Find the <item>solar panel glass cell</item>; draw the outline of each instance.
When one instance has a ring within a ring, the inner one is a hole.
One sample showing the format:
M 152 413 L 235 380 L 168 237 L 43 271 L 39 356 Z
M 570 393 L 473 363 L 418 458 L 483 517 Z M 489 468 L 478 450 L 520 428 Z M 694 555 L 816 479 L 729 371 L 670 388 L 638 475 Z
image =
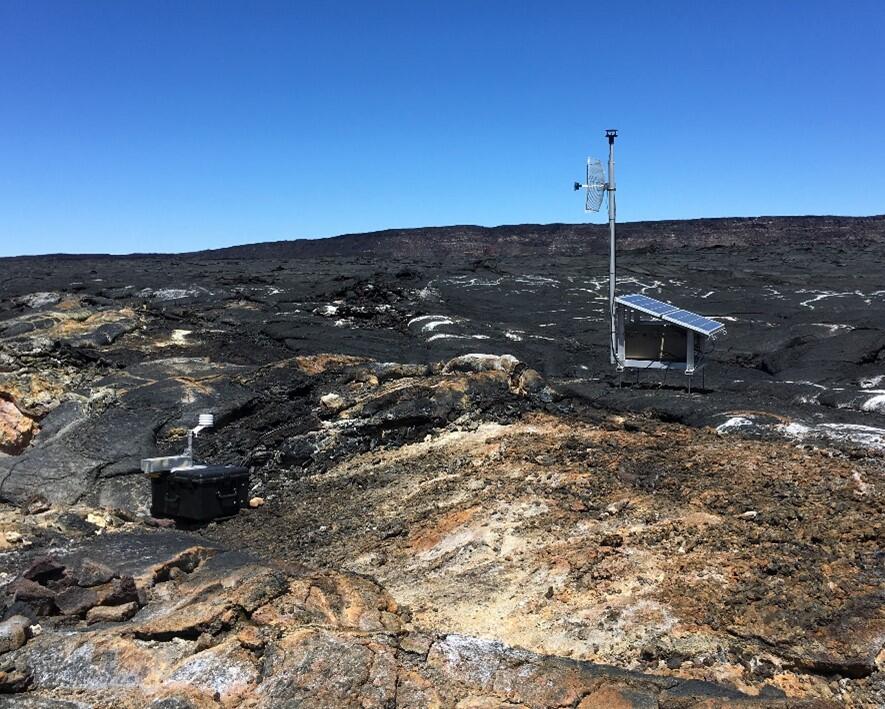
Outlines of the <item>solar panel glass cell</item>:
M 664 320 L 690 328 L 706 334 L 712 333 L 721 327 L 721 324 L 692 312 L 680 309 L 663 315 Z
M 676 306 L 657 300 L 641 294 L 631 294 L 633 295 L 622 296 L 617 299 L 620 302 L 637 308 L 656 315 L 662 315 L 673 310 L 677 309 Z

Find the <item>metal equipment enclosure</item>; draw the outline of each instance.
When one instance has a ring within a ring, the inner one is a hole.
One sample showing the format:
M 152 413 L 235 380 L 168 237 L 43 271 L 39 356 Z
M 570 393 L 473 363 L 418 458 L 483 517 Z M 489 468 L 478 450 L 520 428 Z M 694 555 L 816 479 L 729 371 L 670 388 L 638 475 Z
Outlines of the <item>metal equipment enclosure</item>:
M 616 327 L 615 358 L 619 372 L 626 368 L 679 370 L 690 377 L 704 366 L 704 340 L 725 333 L 724 324 L 639 293 L 616 297 Z

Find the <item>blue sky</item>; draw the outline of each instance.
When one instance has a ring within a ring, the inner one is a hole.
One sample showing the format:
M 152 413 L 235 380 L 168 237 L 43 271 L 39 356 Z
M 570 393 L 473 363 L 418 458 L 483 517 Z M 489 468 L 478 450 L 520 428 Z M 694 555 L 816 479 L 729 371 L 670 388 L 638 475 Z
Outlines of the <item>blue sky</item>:
M 770 214 L 876 214 L 885 212 L 885 13 L 884 2 L 458 2 L 168 2 L 3 0 L 0 13 L 0 253 L 179 251 L 251 242 L 427 225 L 584 221 L 580 197 L 570 190 L 588 154 L 605 157 L 604 128 L 618 127 L 619 221 Z

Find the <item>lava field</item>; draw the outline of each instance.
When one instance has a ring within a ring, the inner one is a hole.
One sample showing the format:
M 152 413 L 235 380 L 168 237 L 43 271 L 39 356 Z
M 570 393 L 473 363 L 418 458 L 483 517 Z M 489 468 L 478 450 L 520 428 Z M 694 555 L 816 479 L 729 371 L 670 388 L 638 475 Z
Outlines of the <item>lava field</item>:
M 620 381 L 608 363 L 605 228 L 567 225 L 405 230 L 175 255 L 25 257 L 0 260 L 0 571 L 5 615 L 0 625 L 0 707 L 691 707 L 868 707 L 885 705 L 883 585 L 883 473 L 885 469 L 885 218 L 771 218 L 627 224 L 621 228 L 618 289 L 666 300 L 726 323 L 689 394 L 684 375 L 629 371 Z M 143 457 L 178 453 L 200 412 L 214 411 L 217 424 L 196 440 L 200 458 L 250 467 L 252 505 L 234 517 L 197 525 L 150 517 L 150 484 L 138 467 Z

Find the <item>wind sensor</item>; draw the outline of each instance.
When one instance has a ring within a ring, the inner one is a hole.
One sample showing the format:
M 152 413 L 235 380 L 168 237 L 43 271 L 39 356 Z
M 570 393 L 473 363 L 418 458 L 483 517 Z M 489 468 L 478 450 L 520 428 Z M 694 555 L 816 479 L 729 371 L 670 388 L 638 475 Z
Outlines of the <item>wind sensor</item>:
M 598 212 L 605 194 L 608 198 L 609 234 L 610 238 L 609 279 L 609 306 L 610 362 L 615 365 L 619 375 L 625 368 L 642 369 L 682 370 L 688 378 L 689 393 L 693 374 L 703 367 L 706 352 L 701 345 L 726 331 L 723 324 L 640 293 L 616 297 L 616 216 L 614 144 L 619 131 L 609 128 L 604 132 L 609 146 L 608 175 L 607 179 L 601 162 L 593 158 L 587 158 L 585 183 L 574 182 L 574 191 L 585 190 L 585 212 Z

